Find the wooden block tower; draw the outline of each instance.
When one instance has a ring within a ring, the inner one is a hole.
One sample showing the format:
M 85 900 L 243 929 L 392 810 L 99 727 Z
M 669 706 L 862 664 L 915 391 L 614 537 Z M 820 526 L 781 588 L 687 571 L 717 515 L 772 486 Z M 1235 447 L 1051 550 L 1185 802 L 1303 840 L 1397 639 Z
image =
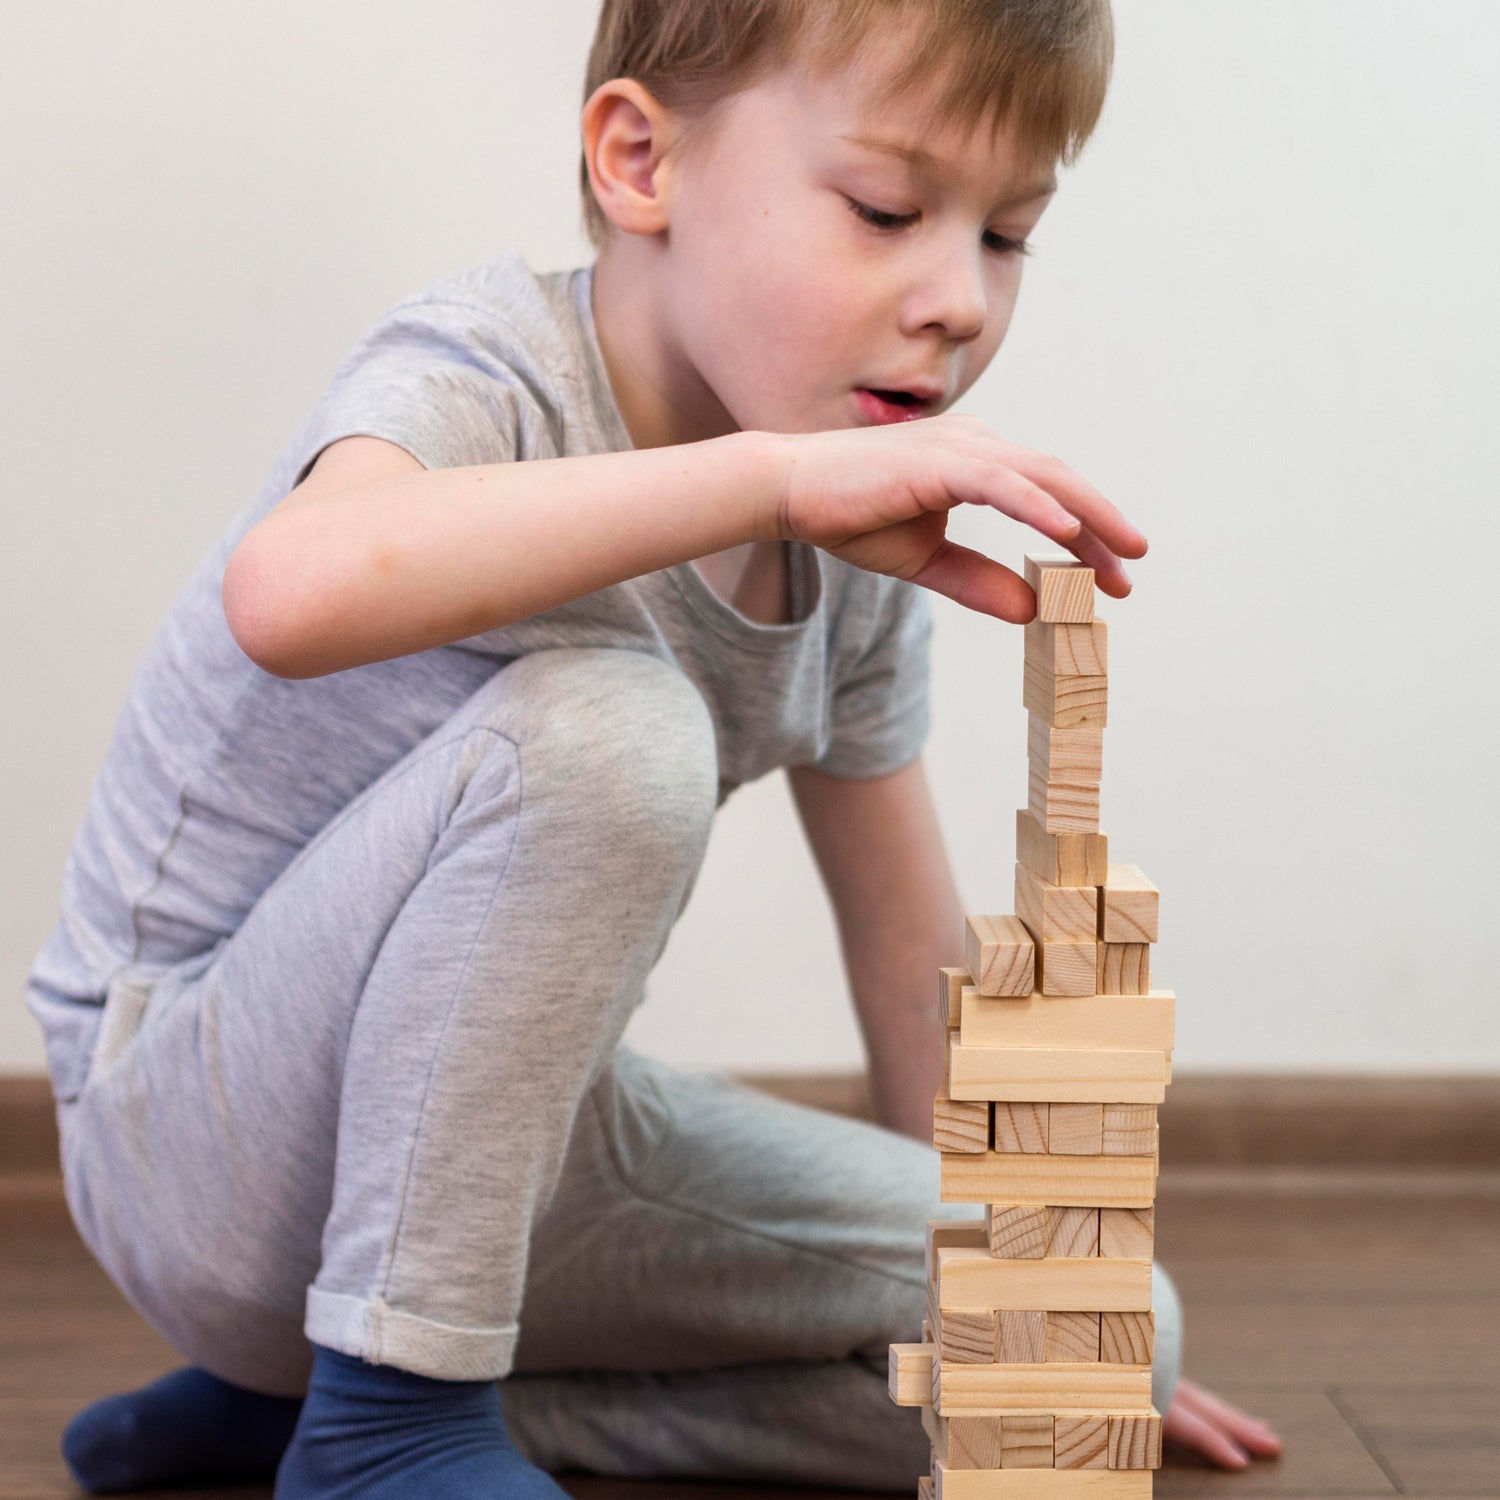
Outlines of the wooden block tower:
M 929 1221 L 927 1228 L 928 1311 L 922 1343 L 890 1346 L 890 1391 L 897 1404 L 919 1406 L 934 1450 L 932 1474 L 918 1483 L 921 1500 L 1149 1500 L 1161 1450 L 1161 1418 L 1151 1405 L 1153 1209 L 1158 1162 L 1157 1110 L 1170 1077 L 1175 996 L 1150 987 L 1150 950 L 1158 935 L 1158 892 L 1136 866 L 1111 864 L 1098 816 L 1107 684 L 1106 625 L 1093 618 L 1094 572 L 1069 558 L 1027 557 L 1026 577 L 1038 597 L 1038 614 L 1025 631 L 1024 703 L 1029 712 L 1029 805 L 1017 812 L 1014 914 L 968 917 L 963 966 L 940 970 L 938 999 L 946 1029 L 946 1073 L 933 1110 L 943 1201 L 984 1204 L 984 1218 Z

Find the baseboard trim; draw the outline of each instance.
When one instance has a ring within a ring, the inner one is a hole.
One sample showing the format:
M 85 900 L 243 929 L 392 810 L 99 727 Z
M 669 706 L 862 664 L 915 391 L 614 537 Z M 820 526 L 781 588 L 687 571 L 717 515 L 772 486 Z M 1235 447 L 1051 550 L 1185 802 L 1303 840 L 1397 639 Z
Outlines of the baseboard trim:
M 1161 1116 L 1162 1169 L 1229 1166 L 1264 1168 L 1430 1170 L 1494 1169 L 1500 1161 L 1500 1076 L 1413 1077 L 1179 1074 L 1168 1090 Z M 0 1174 L 11 1176 L 55 1175 L 59 1172 L 54 1105 L 45 1077 L 0 1077 Z M 749 1075 L 741 1081 L 779 1097 L 858 1118 L 872 1118 L 867 1081 L 859 1074 Z

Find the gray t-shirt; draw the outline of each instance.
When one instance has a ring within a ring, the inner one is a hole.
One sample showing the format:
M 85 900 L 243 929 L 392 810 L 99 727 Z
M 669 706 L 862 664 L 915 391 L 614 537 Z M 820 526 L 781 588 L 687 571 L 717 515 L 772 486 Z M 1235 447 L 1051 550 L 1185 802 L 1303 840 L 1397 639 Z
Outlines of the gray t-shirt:
M 442 723 L 493 673 L 522 653 L 561 646 L 613 646 L 649 652 L 679 667 L 703 693 L 717 733 L 721 802 L 733 787 L 779 766 L 809 763 L 838 776 L 871 777 L 896 769 L 918 755 L 927 731 L 930 614 L 922 588 L 856 568 L 804 543 L 790 544 L 791 623 L 753 623 L 719 596 L 690 562 L 641 576 L 462 642 L 309 680 L 285 681 L 259 670 L 239 649 L 228 630 L 219 595 L 225 562 L 242 535 L 296 485 L 327 443 L 352 434 L 376 435 L 401 446 L 429 469 L 627 450 L 633 446 L 612 393 L 592 322 L 592 267 L 536 275 L 512 252 L 436 281 L 384 314 L 357 344 L 269 474 L 256 500 L 239 513 L 181 592 L 148 649 L 133 682 L 64 874 L 60 919 L 28 977 L 27 1004 L 43 1025 L 55 1092 L 69 1098 L 81 1087 L 107 986 L 127 969 L 144 979 L 213 948 L 236 931 L 261 893 L 336 813 Z

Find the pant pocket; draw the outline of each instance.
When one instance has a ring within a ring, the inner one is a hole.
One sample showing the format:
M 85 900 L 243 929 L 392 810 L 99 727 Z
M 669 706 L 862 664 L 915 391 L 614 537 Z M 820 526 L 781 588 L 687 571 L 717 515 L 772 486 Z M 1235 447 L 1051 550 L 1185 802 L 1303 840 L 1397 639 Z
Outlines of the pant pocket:
M 146 1013 L 152 989 L 151 981 L 122 972 L 112 980 L 107 988 L 100 1024 L 95 1038 L 87 1080 L 89 1086 L 107 1076 L 116 1061 L 138 1034 Z

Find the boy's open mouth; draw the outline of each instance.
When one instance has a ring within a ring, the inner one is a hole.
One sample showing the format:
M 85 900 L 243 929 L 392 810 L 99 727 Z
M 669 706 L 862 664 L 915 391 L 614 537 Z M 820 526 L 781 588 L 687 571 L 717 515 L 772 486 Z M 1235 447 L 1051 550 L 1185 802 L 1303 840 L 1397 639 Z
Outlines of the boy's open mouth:
M 886 389 L 859 388 L 855 394 L 862 412 L 872 424 L 883 424 L 915 419 L 925 415 L 933 403 L 909 391 Z

